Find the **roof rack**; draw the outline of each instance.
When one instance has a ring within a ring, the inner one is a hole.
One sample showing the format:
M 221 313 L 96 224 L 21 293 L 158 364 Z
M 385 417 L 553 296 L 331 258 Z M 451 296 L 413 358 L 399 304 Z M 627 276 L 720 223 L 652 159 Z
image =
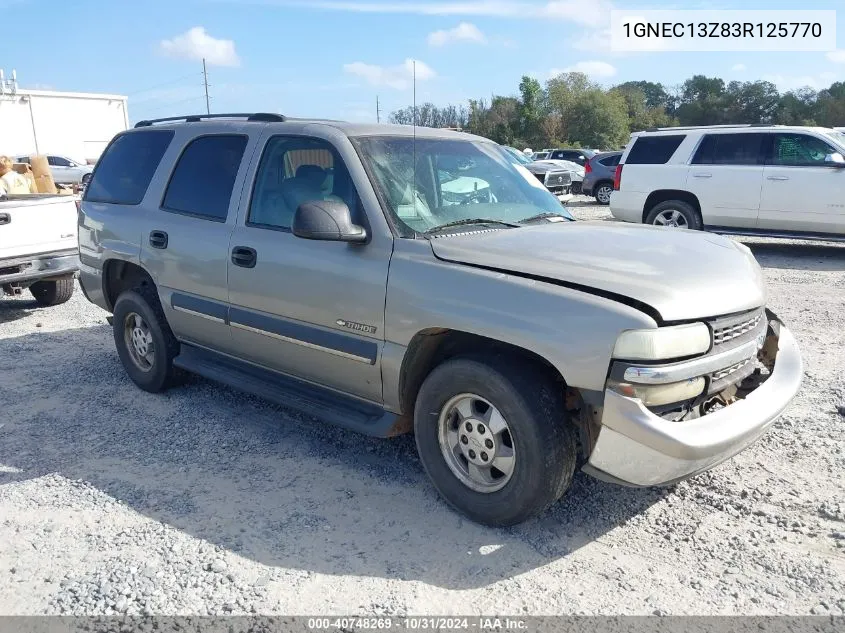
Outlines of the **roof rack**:
M 224 118 L 229 119 L 240 118 L 256 122 L 284 122 L 287 118 L 281 114 L 269 113 L 222 113 L 220 114 L 209 114 L 187 115 L 145 120 L 140 121 L 134 125 L 135 128 L 144 127 L 148 127 L 158 123 L 182 121 L 187 123 L 210 119 Z
M 644 130 L 647 132 L 670 131 L 679 130 L 712 129 L 741 128 L 772 127 L 783 127 L 775 124 L 734 124 L 712 125 L 683 126 L 667 127 L 654 127 Z

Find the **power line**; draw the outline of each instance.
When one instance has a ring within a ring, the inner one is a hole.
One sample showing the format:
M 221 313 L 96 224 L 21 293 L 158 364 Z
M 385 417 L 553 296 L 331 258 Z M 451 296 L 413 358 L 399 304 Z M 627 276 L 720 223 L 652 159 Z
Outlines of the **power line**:
M 196 77 L 196 73 L 191 73 L 191 74 L 174 79 L 140 90 L 130 93 L 126 96 L 130 97 L 147 92 L 163 87 L 169 86 Z

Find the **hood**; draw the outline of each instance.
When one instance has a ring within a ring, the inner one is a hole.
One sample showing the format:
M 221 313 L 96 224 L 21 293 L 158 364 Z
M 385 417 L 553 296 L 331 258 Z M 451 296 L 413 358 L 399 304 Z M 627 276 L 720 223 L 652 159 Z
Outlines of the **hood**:
M 524 166 L 533 173 L 544 173 L 552 171 L 554 172 L 569 171 L 549 161 L 535 161 Z
M 443 260 L 547 279 L 624 297 L 649 306 L 658 312 L 664 321 L 677 321 L 718 316 L 763 306 L 766 298 L 765 287 L 760 268 L 746 247 L 714 234 L 672 228 L 579 221 L 526 226 L 520 228 L 469 234 L 453 234 L 430 240 L 436 257 Z

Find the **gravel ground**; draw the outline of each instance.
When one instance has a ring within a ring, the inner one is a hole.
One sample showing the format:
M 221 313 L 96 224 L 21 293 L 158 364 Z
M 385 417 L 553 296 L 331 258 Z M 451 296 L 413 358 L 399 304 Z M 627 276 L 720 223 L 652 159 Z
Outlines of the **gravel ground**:
M 510 530 L 487 529 L 468 522 L 445 507 L 426 480 L 409 436 L 388 441 L 364 438 L 199 379 L 159 396 L 141 392 L 130 383 L 118 362 L 105 314 L 78 294 L 64 306 L 40 310 L 28 297 L 0 300 L 0 579 L 0 614 L 395 614 L 842 614 L 845 610 L 845 459 L 842 438 L 845 398 L 845 246 L 746 239 L 766 271 L 771 307 L 785 319 L 799 339 L 806 365 L 805 385 L 792 406 L 761 441 L 717 469 L 669 489 L 631 490 L 577 476 L 569 496 L 540 518 Z M 606 209 L 580 200 L 571 205 L 580 218 L 609 219 Z

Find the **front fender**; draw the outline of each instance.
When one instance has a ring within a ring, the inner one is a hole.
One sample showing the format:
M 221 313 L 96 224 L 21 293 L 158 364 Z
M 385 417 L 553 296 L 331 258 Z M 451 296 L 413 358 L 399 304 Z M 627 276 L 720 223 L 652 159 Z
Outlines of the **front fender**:
M 652 328 L 658 326 L 651 317 L 634 308 L 600 296 L 550 283 L 439 260 L 434 257 L 427 240 L 397 240 L 391 263 L 387 290 L 385 324 L 385 404 L 391 408 L 399 405 L 398 369 L 396 365 L 417 333 L 434 328 L 452 329 L 500 341 L 529 351 L 543 358 L 555 367 L 570 387 L 593 391 L 603 391 L 614 345 L 620 332 L 627 329 Z

